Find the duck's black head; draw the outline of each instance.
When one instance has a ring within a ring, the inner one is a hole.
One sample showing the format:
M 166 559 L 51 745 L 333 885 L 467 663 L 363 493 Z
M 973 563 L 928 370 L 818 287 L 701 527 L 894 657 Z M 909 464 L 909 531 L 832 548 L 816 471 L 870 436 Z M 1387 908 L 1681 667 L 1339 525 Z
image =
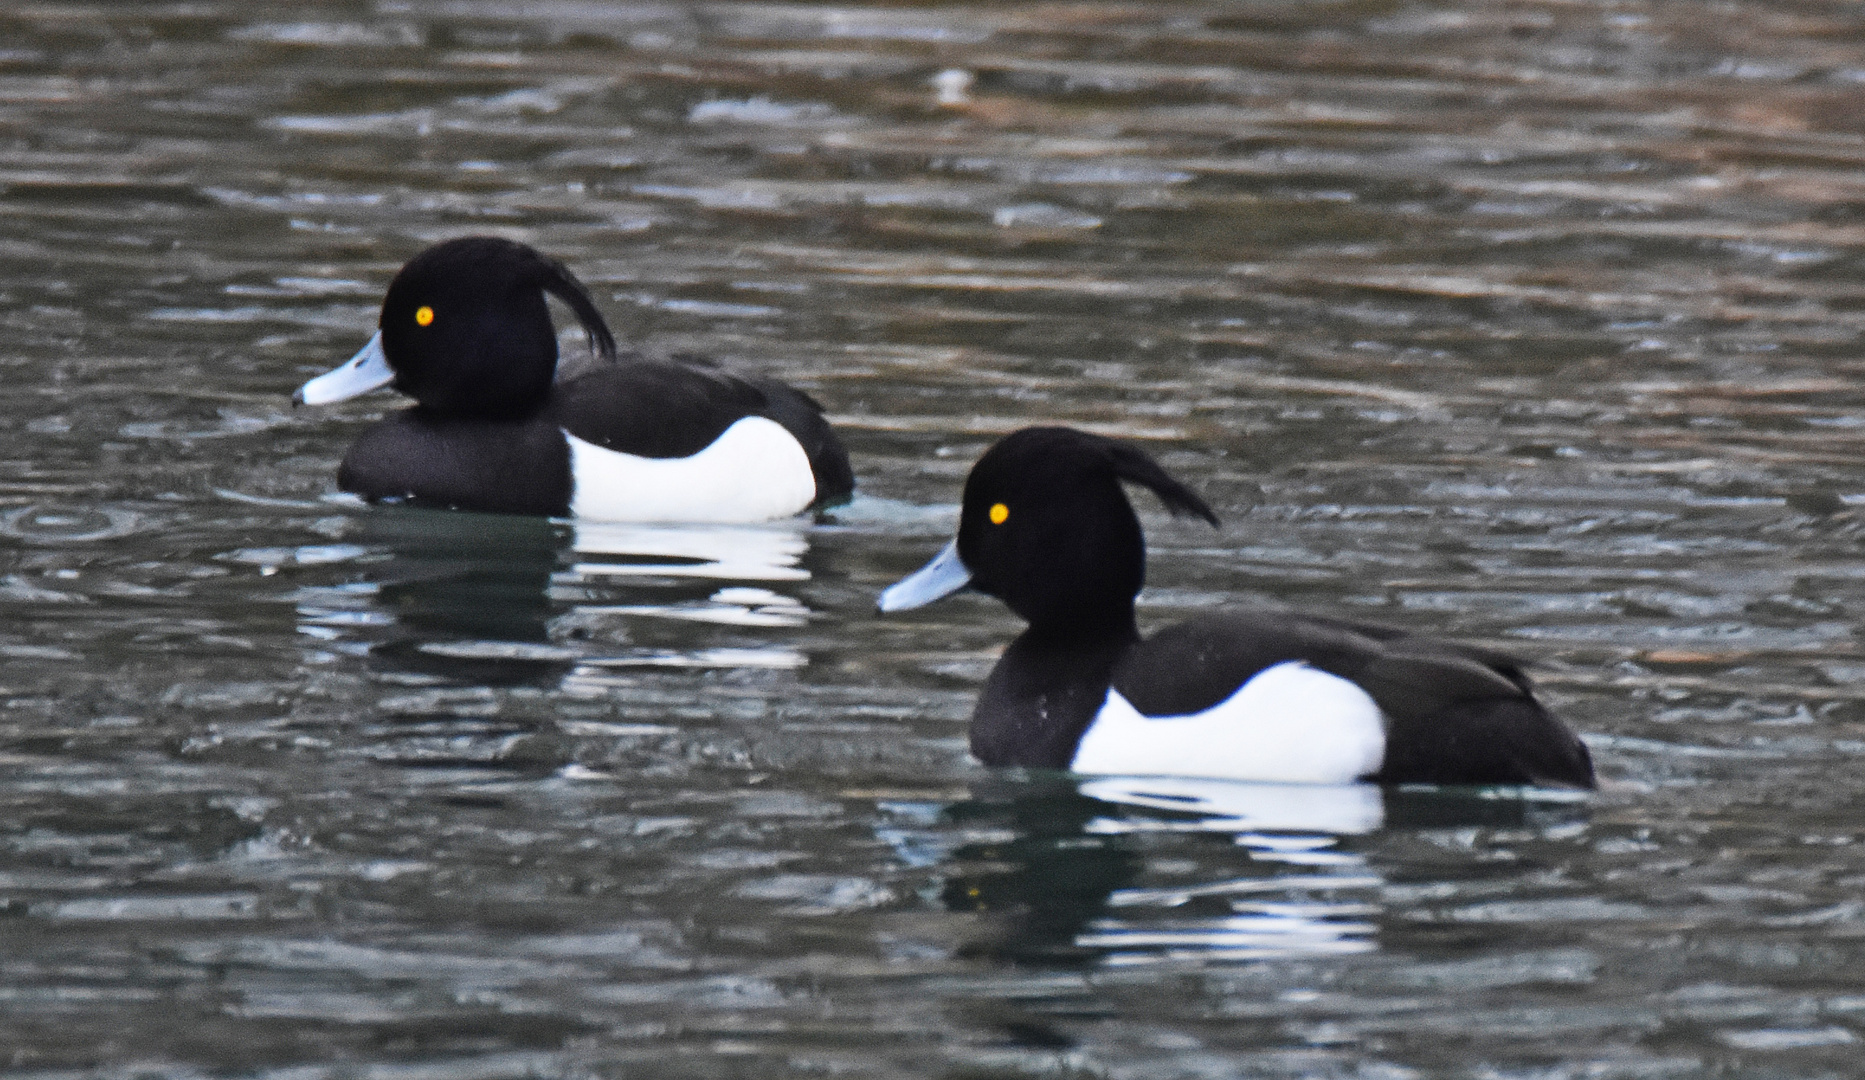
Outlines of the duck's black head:
M 1219 519 L 1200 497 L 1170 476 L 1147 454 L 1127 444 L 1067 428 L 1043 427 L 1019 430 L 994 445 L 974 466 L 965 484 L 958 535 L 952 547 L 925 570 L 882 594 L 882 610 L 898 610 L 927 602 L 965 585 L 1001 599 L 1036 629 L 1094 634 L 1131 627 L 1133 601 L 1144 581 L 1145 547 L 1140 525 L 1120 482 L 1126 480 L 1151 488 L 1172 512 L 1196 515 L 1216 525 Z M 947 563 L 936 582 L 927 577 L 943 561 Z
M 393 386 L 437 413 L 483 417 L 517 416 L 537 407 L 549 393 L 558 360 L 557 342 L 544 294 L 556 295 L 570 306 L 589 335 L 592 347 L 606 358 L 615 356 L 615 341 L 585 289 L 563 265 L 525 245 L 495 237 L 466 237 L 431 246 L 408 262 L 390 284 L 380 314 L 380 346 L 394 377 Z

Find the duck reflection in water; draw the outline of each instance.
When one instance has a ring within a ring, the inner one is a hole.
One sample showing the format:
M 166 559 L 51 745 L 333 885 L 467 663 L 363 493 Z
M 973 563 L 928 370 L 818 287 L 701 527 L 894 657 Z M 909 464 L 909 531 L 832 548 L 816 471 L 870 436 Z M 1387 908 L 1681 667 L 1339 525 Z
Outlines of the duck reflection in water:
M 951 840 L 940 895 L 947 909 L 981 916 L 981 931 L 960 950 L 966 954 L 1030 962 L 1132 964 L 1171 960 L 1241 961 L 1347 955 L 1377 949 L 1383 923 L 1381 849 L 1415 832 L 1446 829 L 1566 829 L 1585 816 L 1587 805 L 1567 793 L 1483 788 L 1382 788 L 1365 784 L 1315 785 L 1149 777 L 1072 778 L 1041 773 L 1022 778 L 1010 774 L 976 784 L 972 798 L 945 808 L 940 821 Z
M 755 525 L 619 525 L 385 506 L 359 516 L 346 539 L 370 550 L 365 581 L 306 590 L 299 595 L 299 628 L 334 651 L 362 655 L 380 673 L 479 686 L 532 685 L 598 693 L 623 670 L 645 668 L 800 667 L 805 657 L 788 643 L 772 643 L 765 630 L 803 625 L 811 611 L 784 588 L 809 579 L 807 525 L 801 520 Z

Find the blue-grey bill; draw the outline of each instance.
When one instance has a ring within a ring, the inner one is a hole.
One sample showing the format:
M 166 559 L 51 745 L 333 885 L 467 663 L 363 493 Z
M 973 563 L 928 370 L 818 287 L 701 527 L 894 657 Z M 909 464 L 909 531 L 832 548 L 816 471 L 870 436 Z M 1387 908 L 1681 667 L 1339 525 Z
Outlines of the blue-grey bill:
M 396 378 L 383 352 L 381 334 L 379 330 L 358 353 L 342 365 L 303 384 L 293 395 L 294 402 L 309 405 L 320 405 L 343 401 L 388 385 Z
M 884 590 L 878 600 L 879 611 L 886 613 L 917 608 L 964 588 L 971 581 L 971 573 L 960 557 L 955 539 L 921 569 Z

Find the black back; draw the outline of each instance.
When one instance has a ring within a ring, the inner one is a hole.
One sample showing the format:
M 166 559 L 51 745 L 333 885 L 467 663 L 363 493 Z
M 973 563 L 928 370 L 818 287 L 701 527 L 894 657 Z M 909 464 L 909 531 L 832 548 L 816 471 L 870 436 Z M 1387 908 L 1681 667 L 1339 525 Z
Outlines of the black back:
M 765 405 L 765 394 L 746 380 L 713 368 L 684 363 L 635 361 L 594 367 L 561 386 L 554 398 L 555 414 L 563 428 L 579 439 L 616 452 L 651 458 L 687 457 L 706 448 L 734 423 L 747 416 L 760 414 Z
M 653 458 L 687 457 L 707 447 L 732 424 L 747 416 L 762 416 L 780 423 L 801 445 L 809 459 L 816 484 L 815 506 L 843 501 L 852 493 L 854 481 L 847 453 L 812 398 L 774 379 L 729 373 L 695 357 L 665 361 L 634 360 L 593 366 L 563 384 L 554 396 L 554 408 L 564 429 L 582 440 L 618 452 Z

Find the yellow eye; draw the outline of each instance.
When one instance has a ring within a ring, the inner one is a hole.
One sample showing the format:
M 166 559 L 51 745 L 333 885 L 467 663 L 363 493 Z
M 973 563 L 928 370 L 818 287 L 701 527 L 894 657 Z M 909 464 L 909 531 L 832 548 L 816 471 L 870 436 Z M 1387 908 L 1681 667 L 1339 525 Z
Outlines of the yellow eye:
M 1003 503 L 996 503 L 990 507 L 988 514 L 991 524 L 1000 525 L 1006 521 L 1009 515 L 1009 508 Z
M 429 306 L 423 305 L 417 309 L 414 315 L 414 319 L 419 326 L 426 327 L 430 325 L 434 320 L 435 316 L 433 309 Z

